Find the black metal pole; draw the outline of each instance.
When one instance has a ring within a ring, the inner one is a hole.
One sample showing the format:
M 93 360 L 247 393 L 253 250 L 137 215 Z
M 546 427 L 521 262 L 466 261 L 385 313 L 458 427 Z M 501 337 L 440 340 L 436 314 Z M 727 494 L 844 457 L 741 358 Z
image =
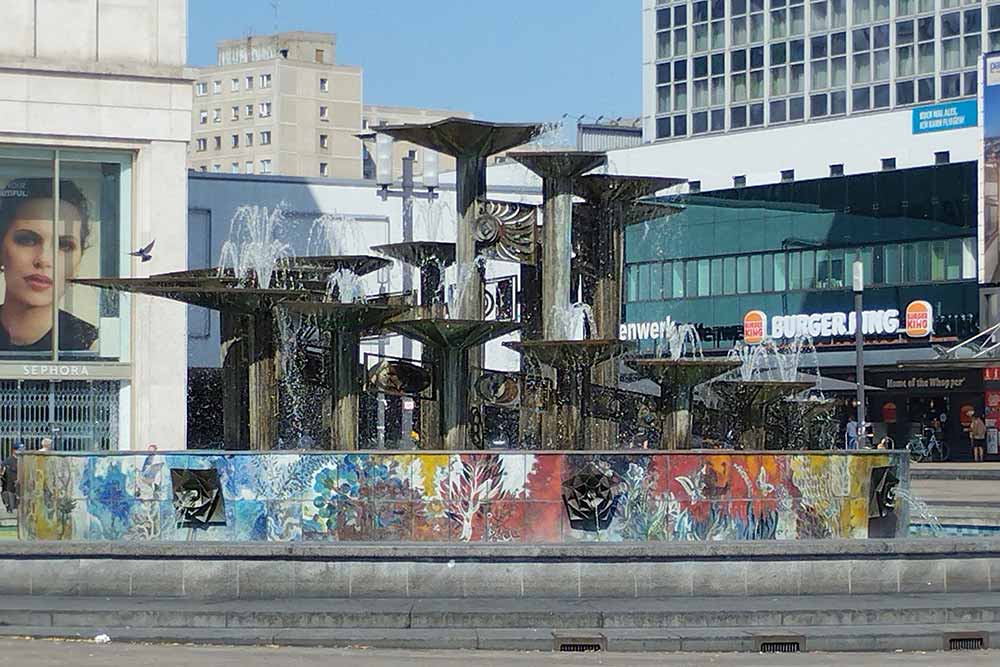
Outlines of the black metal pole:
M 855 313 L 855 337 L 857 398 L 857 430 L 856 445 L 859 449 L 867 445 L 864 428 L 865 420 L 865 396 L 863 323 L 863 289 L 864 285 L 863 262 L 855 261 L 853 267 L 854 309 Z

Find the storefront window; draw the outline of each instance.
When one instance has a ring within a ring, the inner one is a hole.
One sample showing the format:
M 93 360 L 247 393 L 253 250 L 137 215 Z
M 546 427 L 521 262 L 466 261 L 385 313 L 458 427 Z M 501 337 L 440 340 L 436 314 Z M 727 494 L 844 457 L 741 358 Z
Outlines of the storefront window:
M 945 279 L 950 280 L 962 279 L 962 239 L 952 239 L 947 241 Z
M 662 265 L 659 263 L 650 264 L 650 300 L 659 300 L 663 298 L 662 289 Z
M 89 361 L 127 361 L 128 352 L 128 298 L 123 295 L 71 283 L 76 278 L 121 277 L 128 267 L 123 261 L 129 249 L 130 156 L 118 154 L 0 148 L 0 291 L 4 292 L 0 315 L 0 358 Z
M 812 251 L 805 251 L 801 253 L 802 276 L 802 289 L 812 289 L 816 288 L 815 279 L 816 253 Z
M 711 260 L 711 295 L 721 295 L 723 292 L 723 258 L 715 258 Z
M 749 262 L 746 256 L 737 257 L 737 293 L 744 294 L 748 292 L 748 268 Z
M 762 291 L 763 278 L 762 273 L 762 255 L 752 255 L 750 258 L 750 293 L 758 293 Z
M 788 253 L 788 290 L 802 290 L 802 285 L 801 260 L 799 252 Z
M 774 291 L 785 291 L 787 287 L 786 272 L 786 258 L 784 253 L 777 253 L 774 257 Z
M 901 271 L 901 264 L 902 246 L 893 244 L 886 246 L 885 255 L 885 282 L 888 284 L 899 284 L 902 278 Z
M 650 296 L 650 264 L 643 264 L 639 266 L 638 277 L 638 300 L 643 301 L 649 300 Z
M 673 294 L 674 298 L 683 298 L 685 294 L 684 271 L 684 263 L 681 261 L 675 261 L 672 263 L 673 277 L 672 281 L 673 285 Z
M 726 257 L 724 260 L 724 294 L 731 295 L 736 293 L 736 257 Z

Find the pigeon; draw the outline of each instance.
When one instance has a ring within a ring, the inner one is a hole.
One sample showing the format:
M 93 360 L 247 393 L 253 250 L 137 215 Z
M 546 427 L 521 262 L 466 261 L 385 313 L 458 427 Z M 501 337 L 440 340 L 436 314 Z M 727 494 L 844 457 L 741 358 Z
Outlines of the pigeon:
M 155 243 L 155 239 L 144 247 L 129 253 L 130 256 L 138 257 L 144 263 L 152 259 L 151 251 Z

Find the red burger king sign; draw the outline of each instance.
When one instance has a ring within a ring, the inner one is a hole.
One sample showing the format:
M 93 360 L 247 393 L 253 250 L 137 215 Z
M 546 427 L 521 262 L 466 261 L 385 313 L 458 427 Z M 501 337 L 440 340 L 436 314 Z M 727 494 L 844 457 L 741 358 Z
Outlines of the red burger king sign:
M 751 310 L 745 314 L 743 321 L 743 331 L 744 341 L 749 344 L 753 344 L 760 343 L 764 338 L 766 334 L 766 316 L 764 312 L 759 310 Z
M 905 313 L 905 330 L 907 335 L 911 337 L 917 338 L 929 336 L 932 332 L 933 324 L 933 312 L 931 304 L 926 301 L 918 300 L 910 303 L 907 307 Z

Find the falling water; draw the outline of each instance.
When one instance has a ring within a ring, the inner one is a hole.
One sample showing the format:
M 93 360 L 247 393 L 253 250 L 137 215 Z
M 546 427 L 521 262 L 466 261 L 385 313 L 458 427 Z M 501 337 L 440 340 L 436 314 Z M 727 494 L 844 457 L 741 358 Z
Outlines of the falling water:
M 304 336 L 309 327 L 308 318 L 303 316 L 294 316 L 280 308 L 275 310 L 275 319 L 278 331 L 278 343 L 280 347 L 280 383 L 284 400 L 280 401 L 282 412 L 282 430 L 286 429 L 287 438 L 282 438 L 283 444 L 287 443 L 296 448 L 308 448 L 308 443 L 312 441 L 306 434 L 304 415 L 304 409 L 306 388 L 303 373 L 303 368 L 305 361 Z
M 338 255 L 365 254 L 369 250 L 356 217 L 334 212 L 324 214 L 317 218 L 311 226 L 307 243 L 307 253 L 318 255 Z
M 742 362 L 738 370 L 741 381 L 763 380 L 793 382 L 797 380 L 804 354 L 812 363 L 810 369 L 818 374 L 819 365 L 814 344 L 809 336 L 800 335 L 788 343 L 779 344 L 770 338 L 766 338 L 759 343 L 751 345 L 739 342 L 728 352 L 728 358 Z
M 346 269 L 340 269 L 330 274 L 328 280 L 326 289 L 328 295 L 333 299 L 342 303 L 354 303 L 363 300 L 366 295 L 366 291 L 362 277 L 351 271 Z
M 703 355 L 700 337 L 695 326 L 690 324 L 678 324 L 671 319 L 665 327 L 661 327 L 661 334 L 655 344 L 657 357 L 666 357 L 676 361 L 686 356 L 693 357 L 702 357 Z
M 939 520 L 931 511 L 926 502 L 916 496 L 909 490 L 900 486 L 896 486 L 893 493 L 892 500 L 897 501 L 901 500 L 909 506 L 911 517 L 911 525 L 914 523 L 912 517 L 914 514 L 920 517 L 920 523 L 929 532 L 931 537 L 938 537 L 944 535 L 943 529 Z
M 594 317 L 591 307 L 585 303 L 578 302 L 570 305 L 568 309 L 560 309 L 553 307 L 548 314 L 554 324 L 553 330 L 557 339 L 566 340 L 584 340 L 590 338 L 595 329 Z
M 485 270 L 486 257 L 478 256 L 472 264 L 467 264 L 460 267 L 457 272 L 455 285 L 450 286 L 446 303 L 446 311 L 449 318 L 455 318 L 466 291 L 478 286 L 478 281 L 473 280 L 475 271 L 482 275 Z
M 274 272 L 280 261 L 290 256 L 291 249 L 288 244 L 276 238 L 276 234 L 284 223 L 284 207 L 279 205 L 270 209 L 264 206 L 253 205 L 239 207 L 231 219 L 229 237 L 222 247 L 220 261 L 220 272 L 231 268 L 242 286 L 246 286 L 252 276 L 256 278 L 257 288 L 269 290 Z
M 428 240 L 453 240 L 456 236 L 456 215 L 453 202 L 442 198 L 423 200 L 417 208 L 417 219 Z

